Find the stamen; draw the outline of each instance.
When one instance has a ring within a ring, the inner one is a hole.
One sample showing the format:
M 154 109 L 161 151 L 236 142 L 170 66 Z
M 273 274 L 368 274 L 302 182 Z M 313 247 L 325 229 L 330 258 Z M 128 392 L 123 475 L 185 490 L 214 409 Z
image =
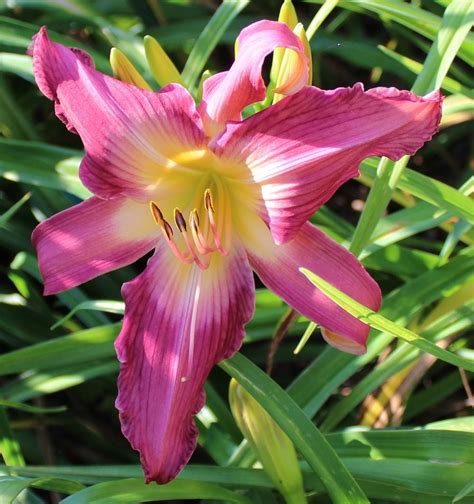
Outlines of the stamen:
M 163 220 L 163 225 L 162 223 L 161 228 L 164 232 L 168 241 L 171 241 L 173 237 L 173 231 L 171 226 L 167 221 Z
M 216 250 L 218 250 L 214 247 L 209 247 L 206 243 L 206 241 L 199 227 L 199 217 L 198 213 L 195 208 L 190 215 L 189 221 L 193 238 L 197 249 L 199 253 L 203 254 L 207 254 Z
M 211 192 L 208 188 L 205 193 L 205 205 L 207 210 L 208 218 L 215 245 L 217 250 L 223 255 L 228 255 L 228 251 L 223 247 L 216 224 L 214 217 L 214 213 L 215 211 L 213 205 Z
M 161 211 L 157 205 L 154 201 L 150 201 L 150 209 L 154 220 L 157 225 L 161 225 L 164 221 L 163 215 Z
M 184 240 L 188 251 L 191 256 L 196 264 L 202 269 L 208 269 L 210 262 L 208 261 L 205 262 L 201 260 L 196 252 L 189 236 L 187 232 L 187 228 L 186 223 L 184 217 L 178 208 L 175 208 L 174 213 L 175 221 L 177 226 L 179 230 L 182 234 Z
M 174 240 L 170 240 L 169 239 L 168 244 L 171 250 L 176 257 L 183 262 L 187 264 L 191 264 L 194 262 L 194 258 L 189 255 L 190 254 L 185 254 L 181 251 L 178 248 Z
M 206 210 L 212 210 L 212 212 L 216 212 L 215 211 L 213 203 L 213 199 L 211 190 L 208 187 L 205 191 L 204 196 L 204 202 Z
M 151 200 L 150 204 L 150 208 L 154 219 L 157 225 L 159 225 L 163 234 L 166 239 L 169 246 L 174 255 L 179 259 L 187 264 L 193 264 L 193 258 L 188 254 L 186 254 L 179 250 L 173 238 L 173 230 L 170 224 L 165 220 L 161 211 L 157 204 Z
M 198 267 L 202 269 L 206 269 L 209 267 L 210 261 L 204 261 L 200 259 L 200 258 L 194 249 L 193 245 L 188 234 L 187 233 L 183 233 L 183 237 L 185 241 L 187 248 Z
M 200 269 L 207 269 L 210 264 L 210 258 L 203 257 L 218 250 L 222 255 L 229 255 L 227 251 L 230 233 L 230 220 L 226 217 L 225 206 L 226 202 L 225 188 L 219 183 L 217 187 L 219 203 L 222 207 L 219 213 L 219 223 L 216 224 L 214 200 L 211 189 L 207 188 L 204 192 L 204 206 L 206 210 L 207 218 L 201 231 L 198 209 L 194 208 L 189 215 L 190 234 L 188 231 L 186 219 L 178 207 L 174 207 L 174 220 L 185 244 L 185 250 L 180 250 L 175 240 L 173 228 L 164 218 L 163 213 L 154 201 L 150 201 L 150 210 L 155 223 L 160 226 L 162 232 L 171 250 L 176 257 L 187 264 L 195 263 Z M 223 243 L 222 235 L 227 238 L 226 247 Z
M 187 230 L 186 222 L 183 215 L 178 208 L 174 208 L 174 218 L 179 231 L 184 232 L 188 231 Z

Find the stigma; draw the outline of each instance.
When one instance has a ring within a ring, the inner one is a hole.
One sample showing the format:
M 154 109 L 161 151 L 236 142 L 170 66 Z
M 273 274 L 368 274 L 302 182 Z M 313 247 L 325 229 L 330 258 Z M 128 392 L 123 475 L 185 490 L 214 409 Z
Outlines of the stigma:
M 172 253 L 181 261 L 186 264 L 195 264 L 202 269 L 208 269 L 212 253 L 217 252 L 224 256 L 228 254 L 228 250 L 224 247 L 222 237 L 223 226 L 219 227 L 216 221 L 216 213 L 213 195 L 211 189 L 207 188 L 204 193 L 202 207 L 203 220 L 201 220 L 199 211 L 196 207 L 190 212 L 187 220 L 179 208 L 174 208 L 173 215 L 174 226 L 167 221 L 157 203 L 150 201 L 150 211 L 155 222 L 161 229 L 163 235 Z

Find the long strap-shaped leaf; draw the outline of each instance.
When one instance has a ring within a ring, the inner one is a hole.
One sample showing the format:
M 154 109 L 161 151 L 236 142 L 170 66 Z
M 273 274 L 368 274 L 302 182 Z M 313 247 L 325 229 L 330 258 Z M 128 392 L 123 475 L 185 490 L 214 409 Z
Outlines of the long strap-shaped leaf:
M 203 70 L 210 55 L 231 22 L 246 6 L 250 0 L 224 0 L 214 14 L 209 22 L 201 33 L 192 49 L 182 72 L 182 77 L 185 84 L 189 89 L 195 89 L 197 80 Z
M 442 23 L 439 17 L 428 10 L 423 9 L 411 3 L 405 2 L 402 0 L 341 0 L 338 5 L 343 8 L 359 12 L 366 10 L 377 14 L 384 20 L 392 20 L 408 28 L 413 31 L 433 40 L 442 30 L 444 26 L 452 26 L 453 30 L 462 25 L 462 20 L 458 19 L 453 15 L 446 24 L 444 18 Z M 462 43 L 459 52 L 459 57 L 469 64 L 473 64 L 473 57 L 474 37 L 468 36 Z M 472 7 L 472 2 L 469 0 L 460 0 L 457 5 L 462 4 L 467 8 Z M 312 3 L 321 3 L 325 0 L 305 0 Z
M 175 480 L 165 485 L 147 485 L 141 479 L 126 479 L 118 481 L 110 481 L 98 484 L 78 492 L 63 500 L 63 504 L 131 504 L 140 502 L 199 499 L 224 501 L 235 504 L 251 504 L 250 500 L 244 496 L 218 485 L 199 481 L 192 481 L 181 479 Z
M 322 481 L 335 504 L 352 504 L 367 503 L 368 501 L 365 495 L 325 438 L 292 398 L 275 382 L 266 374 L 245 357 L 238 353 L 232 358 L 220 364 L 223 369 L 240 383 L 268 412 L 288 436 Z
M 391 334 L 444 361 L 470 371 L 474 371 L 474 362 L 461 357 L 439 347 L 434 343 L 395 323 L 365 306 L 359 303 L 336 288 L 317 275 L 305 268 L 300 268 L 300 271 L 319 289 L 326 295 L 346 311 L 363 322 L 375 329 Z

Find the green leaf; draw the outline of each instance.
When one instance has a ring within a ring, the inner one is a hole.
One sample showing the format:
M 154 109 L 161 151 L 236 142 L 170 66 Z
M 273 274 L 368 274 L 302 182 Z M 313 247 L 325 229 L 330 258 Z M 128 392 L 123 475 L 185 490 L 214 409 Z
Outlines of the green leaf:
M 301 373 L 288 388 L 288 392 L 309 416 L 313 416 L 330 396 L 351 376 L 381 353 L 393 341 L 393 336 L 386 334 L 376 334 L 369 338 L 367 353 L 361 356 L 354 356 L 339 351 L 331 347 L 326 347 L 322 353 Z M 473 274 L 474 268 L 474 249 L 466 249 L 465 253 L 461 253 L 444 266 L 424 273 L 393 291 L 385 297 L 381 312 L 385 316 L 401 324 L 406 324 L 415 316 L 431 303 L 445 296 L 447 292 L 458 288 L 469 281 Z
M 59 368 L 71 363 L 89 362 L 113 355 L 113 348 L 112 343 L 120 330 L 120 324 L 113 324 L 105 326 L 96 327 L 58 338 L 0 355 L 0 375 L 22 372 L 31 369 L 38 370 Z
M 14 467 L 10 468 L 0 466 L 0 474 L 15 472 L 22 476 L 32 477 L 47 477 L 53 474 L 60 478 L 73 480 L 88 484 L 92 484 L 129 478 L 139 478 L 143 481 L 143 468 L 138 465 L 77 465 L 75 466 L 44 466 Z M 224 486 L 243 488 L 273 488 L 273 484 L 263 470 L 245 469 L 239 468 L 188 464 L 177 479 L 208 482 Z
M 104 312 L 118 314 L 123 314 L 125 308 L 124 303 L 120 301 L 108 300 L 87 300 L 89 301 L 84 301 L 75 306 L 68 314 L 56 322 L 50 329 L 53 330 L 62 325 L 67 321 L 71 319 L 78 311 L 85 310 L 101 311 Z
M 78 169 L 81 155 L 80 151 L 58 147 L 42 143 L 0 138 L 0 176 L 8 180 L 16 182 L 24 182 L 32 185 L 66 191 L 84 200 L 91 194 L 82 184 L 78 176 Z
M 359 259 L 364 259 L 379 250 L 389 245 L 405 239 L 416 234 L 438 226 L 452 217 L 452 213 L 444 212 L 440 214 L 439 209 L 424 202 L 421 202 L 412 207 L 395 212 L 380 220 L 373 233 L 369 243 L 359 255 Z
M 466 484 L 454 498 L 452 502 L 455 503 L 461 501 L 463 498 L 474 494 L 474 478 Z
M 406 343 L 401 343 L 389 356 L 380 363 L 366 376 L 356 384 L 349 395 L 341 399 L 331 410 L 320 427 L 323 432 L 333 430 L 338 423 L 372 392 L 385 381 L 414 361 L 419 355 L 419 350 Z M 447 313 L 434 324 L 422 332 L 423 337 L 433 341 L 438 341 L 451 335 L 470 328 L 474 323 L 474 300 L 464 306 Z
M 11 408 L 23 411 L 30 413 L 46 414 L 53 413 L 58 413 L 63 412 L 67 410 L 67 408 L 63 406 L 57 407 L 39 407 L 31 406 L 27 404 L 6 400 L 0 399 L 0 406 L 7 408 Z
M 18 495 L 26 488 L 27 488 L 32 480 L 28 479 L 11 477 L 0 477 L 0 504 L 12 504 Z
M 410 71 L 413 75 L 417 75 L 423 70 L 423 64 L 409 58 L 387 48 L 385 46 L 379 45 L 378 47 L 382 52 L 402 65 Z M 446 76 L 440 85 L 441 89 L 445 90 L 451 93 L 459 93 L 470 98 L 474 98 L 474 91 L 464 86 L 454 79 L 448 76 Z
M 33 24 L 3 16 L 0 16 L 0 48 L 20 52 L 23 56 L 31 43 L 32 37 L 40 30 L 40 25 Z M 72 38 L 60 35 L 49 29 L 48 34 L 53 41 L 58 42 L 71 47 L 78 47 L 84 49 L 93 57 L 96 66 L 100 71 L 110 72 L 110 66 L 107 58 L 103 56 L 100 52 L 90 47 L 90 45 L 82 43 L 78 38 Z M 59 1 L 55 3 L 59 6 Z
M 398 183 L 398 187 L 403 190 L 407 191 L 423 200 L 444 210 L 450 211 L 462 217 L 474 224 L 474 200 L 468 197 L 458 190 L 444 183 L 410 169 L 405 169 Z
M 30 199 L 31 195 L 31 193 L 26 193 L 25 195 L 0 216 L 0 228 L 4 226 L 26 202 Z
M 440 34 L 444 37 L 455 37 L 456 31 L 463 33 L 468 33 L 469 29 L 469 22 L 473 22 L 469 17 L 469 10 L 472 6 L 469 1 L 461 0 L 456 8 L 451 8 L 450 12 L 457 14 L 460 10 L 465 13 L 460 18 L 456 15 L 442 20 L 436 15 L 413 4 L 406 3 L 399 0 L 340 0 L 339 7 L 362 12 L 366 10 L 376 13 L 384 20 L 392 20 L 405 26 L 412 30 L 433 40 Z M 470 36 L 460 44 L 459 57 L 469 64 L 474 64 L 474 37 Z M 305 0 L 311 3 L 322 3 L 324 0 Z M 447 6 L 451 5 L 457 2 L 452 2 Z
M 417 172 L 406 167 L 397 183 L 397 187 L 402 190 L 410 193 L 428 203 L 446 211 L 451 211 L 455 214 L 466 219 L 470 222 L 474 222 L 474 201 L 458 190 L 444 183 L 426 175 Z M 372 180 L 377 180 L 377 161 L 370 159 L 363 162 L 360 167 L 361 174 Z
M 10 426 L 9 421 L 4 408 L 0 406 L 0 453 L 6 465 L 17 466 L 23 466 L 25 464 L 20 445 L 13 433 Z
M 128 479 L 101 483 L 83 490 L 63 500 L 62 504 L 119 504 L 168 500 L 191 499 L 210 499 L 224 501 L 237 504 L 249 504 L 251 501 L 245 497 L 215 484 L 178 479 L 164 485 L 146 485 L 142 479 Z
M 423 66 L 422 70 L 418 76 L 412 90 L 415 94 L 422 94 L 429 90 L 439 88 L 448 72 L 451 64 L 458 53 L 461 58 L 466 57 L 466 61 L 472 65 L 474 62 L 474 39 L 469 33 L 474 21 L 474 3 L 463 0 L 453 0 L 445 10 L 439 31 L 436 35 L 434 43 L 435 47 L 430 50 Z
M 75 364 L 70 364 L 66 367 L 49 369 L 44 372 L 31 371 L 16 380 L 9 383 L 0 388 L 0 394 L 12 400 L 19 401 L 23 401 L 74 387 L 99 376 L 114 375 L 118 374 L 119 364 L 116 359 L 112 360 L 108 359 L 102 363 L 97 364 L 87 361 L 83 363 Z M 111 342 L 110 347 L 110 353 L 113 354 L 113 346 Z
M 221 363 L 220 367 L 239 382 L 266 410 L 287 435 L 315 472 L 321 479 L 334 503 L 349 503 L 353 504 L 369 502 L 351 475 L 329 445 L 324 437 L 294 401 L 267 375 L 242 355 L 238 353 L 228 360 Z
M 248 4 L 250 0 L 224 0 L 219 6 L 209 22 L 199 36 L 189 56 L 182 73 L 182 77 L 187 87 L 194 90 L 198 80 L 205 66 L 210 55 L 216 46 L 229 25 L 232 21 Z
M 33 487 L 64 493 L 71 493 L 76 492 L 84 488 L 82 484 L 77 482 L 48 477 L 49 478 L 38 478 L 36 479 L 8 476 L 6 477 L 0 477 L 0 504 L 13 504 L 17 502 L 16 499 L 22 491 L 29 487 Z
M 463 0 L 453 0 L 446 9 L 440 26 L 426 59 L 422 71 L 417 77 L 411 90 L 417 94 L 424 95 L 439 88 L 471 25 L 471 7 Z M 374 229 L 391 199 L 393 192 L 397 187 L 402 188 L 399 183 L 404 173 L 409 157 L 405 156 L 395 163 L 385 158 L 381 159 L 377 168 L 374 184 L 370 192 L 365 206 L 356 228 L 351 244 L 350 250 L 358 256 L 369 240 Z M 409 11 L 410 15 L 414 15 L 418 8 L 395 0 L 360 0 L 360 3 L 376 4 L 388 7 L 388 11 L 403 12 Z M 423 24 L 430 17 L 423 19 Z M 474 210 L 474 202 L 471 200 L 472 207 Z M 457 32 L 463 36 L 456 36 Z M 474 47 L 470 48 L 474 51 Z
M 470 371 L 474 371 L 474 361 L 467 360 L 439 347 L 411 331 L 396 324 L 390 320 L 364 306 L 340 291 L 314 273 L 304 268 L 300 268 L 300 272 L 304 274 L 310 281 L 326 295 L 346 311 L 356 318 L 370 326 L 381 331 L 402 339 L 415 346 L 448 363 L 461 367 Z
M 3 52 L 0 55 L 0 71 L 5 72 L 12 73 L 21 77 L 30 82 L 34 82 L 32 64 L 32 59 L 30 56 L 11 53 Z

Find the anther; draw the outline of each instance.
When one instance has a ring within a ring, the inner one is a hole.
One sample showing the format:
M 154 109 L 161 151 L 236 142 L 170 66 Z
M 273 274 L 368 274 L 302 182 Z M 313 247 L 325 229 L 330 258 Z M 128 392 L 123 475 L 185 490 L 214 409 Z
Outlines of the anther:
M 198 211 L 195 207 L 191 213 L 191 217 L 193 220 L 198 229 L 200 222 Z
M 174 208 L 174 218 L 179 231 L 184 232 L 188 231 L 187 230 L 186 222 L 184 218 L 184 217 L 178 208 Z
M 215 212 L 213 202 L 212 193 L 210 189 L 208 188 L 207 188 L 204 193 L 204 198 L 205 208 L 208 210 L 212 210 L 212 212 Z
M 162 225 L 163 221 L 164 223 L 164 218 L 162 212 L 154 201 L 150 201 L 150 209 L 154 220 L 157 225 Z
M 172 240 L 173 235 L 173 231 L 171 226 L 167 221 L 163 220 L 163 224 L 161 226 L 162 229 L 165 233 L 168 240 Z

